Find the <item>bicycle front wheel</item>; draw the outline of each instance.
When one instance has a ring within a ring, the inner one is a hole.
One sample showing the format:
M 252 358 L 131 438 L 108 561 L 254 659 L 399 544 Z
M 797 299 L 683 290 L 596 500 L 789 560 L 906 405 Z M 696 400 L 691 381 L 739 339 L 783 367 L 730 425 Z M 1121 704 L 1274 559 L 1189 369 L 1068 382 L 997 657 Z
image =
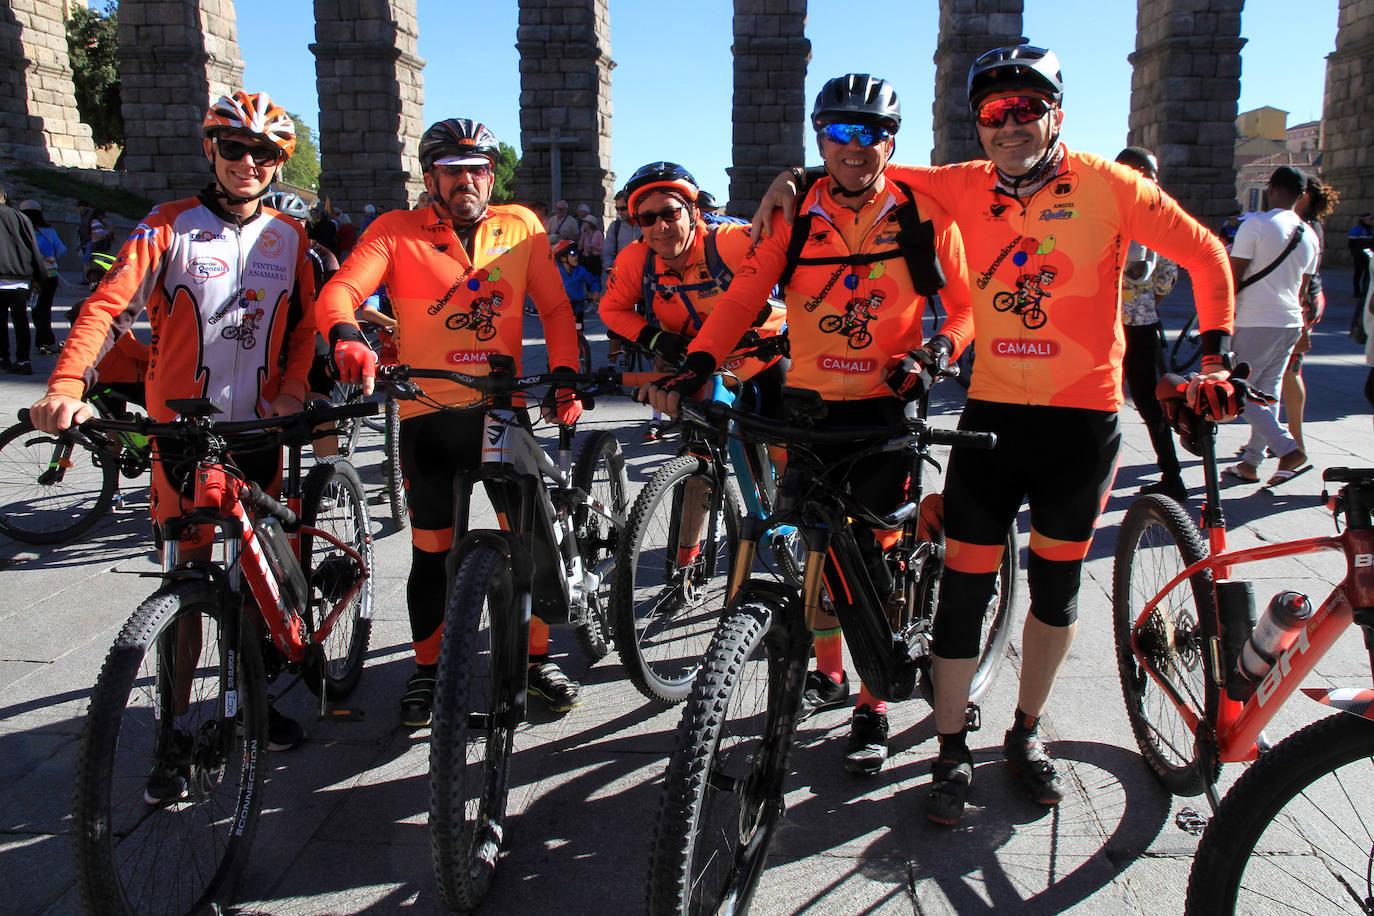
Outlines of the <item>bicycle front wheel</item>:
M 734 494 L 717 473 L 713 463 L 689 454 L 673 459 L 658 470 L 637 496 L 616 562 L 612 612 L 612 633 L 622 663 L 633 685 L 648 698 L 666 705 L 685 701 L 725 604 L 730 567 L 739 539 L 739 509 Z
M 609 609 L 618 544 L 627 519 L 629 482 L 626 474 L 624 457 L 618 441 L 611 432 L 602 430 L 587 439 L 577 458 L 572 481 L 574 487 L 587 495 L 585 501 L 576 507 L 573 523 L 585 571 L 595 578 L 596 588 L 586 592 L 587 618 L 575 631 L 580 646 L 592 661 L 598 661 L 608 653 L 611 640 Z
M 365 570 L 373 570 L 371 526 L 364 490 L 356 470 L 342 458 L 325 458 L 312 467 L 303 484 L 302 523 L 329 533 L 361 555 Z M 333 620 L 321 645 L 322 655 L 305 682 L 317 696 L 324 689 L 329 699 L 341 699 L 353 693 L 361 678 L 372 626 L 373 578 L 369 575 L 356 593 Z M 360 580 L 357 562 L 339 547 L 324 538 L 304 533 L 301 538 L 301 562 L 310 590 L 307 624 L 312 637 L 323 629 L 337 605 Z
M 1197 317 L 1194 313 L 1179 331 L 1170 352 L 1170 367 L 1173 372 L 1181 374 L 1190 370 L 1199 358 L 1202 344 L 1201 337 L 1197 323 Z
M 745 601 L 730 610 L 717 631 L 683 713 L 666 775 L 652 846 L 647 909 L 652 914 L 732 913 L 747 910 L 782 809 L 783 791 L 807 661 L 806 646 L 794 647 L 788 624 L 768 602 Z
M 1209 823 L 1194 858 L 1185 911 L 1190 916 L 1238 913 L 1369 913 L 1374 907 L 1374 846 L 1365 799 L 1374 776 L 1374 722 L 1342 712 L 1309 725 L 1278 744 L 1241 776 Z
M 1186 512 L 1170 498 L 1152 494 L 1138 499 L 1130 506 L 1121 526 L 1114 563 L 1113 586 L 1113 621 L 1118 669 L 1128 717 L 1143 757 L 1167 789 L 1176 795 L 1197 795 L 1218 776 L 1219 763 L 1207 774 L 1200 767 L 1193 732 L 1173 700 L 1179 701 L 1199 722 L 1214 704 L 1217 689 L 1205 668 L 1207 636 L 1215 618 L 1211 573 L 1199 572 L 1162 599 L 1135 637 L 1142 657 L 1138 658 L 1132 648 L 1133 628 L 1143 609 L 1181 571 L 1205 557 L 1207 550 Z M 1164 684 L 1151 677 L 1141 658 Z
M 230 639 L 219 629 L 222 618 L 218 590 L 207 582 L 182 582 L 159 589 L 136 610 L 115 641 L 96 684 L 77 753 L 74 829 L 78 884 L 88 913 L 188 913 L 221 906 L 232 899 L 234 884 L 245 863 L 262 803 L 263 764 L 268 713 L 262 657 L 251 624 L 245 623 L 234 679 L 222 679 L 222 669 L 234 657 L 225 655 Z M 234 735 L 225 736 L 223 710 L 236 708 L 240 719 Z
M 495 873 L 504 834 L 509 762 L 514 744 L 517 683 L 513 673 L 524 670 L 525 660 L 516 645 L 508 645 L 501 626 L 519 611 L 509 559 L 492 547 L 480 546 L 466 552 L 454 580 L 448 603 L 434 702 L 430 744 L 430 838 L 434 870 L 441 897 L 450 909 L 467 912 L 479 906 Z
M 38 431 L 27 421 L 12 426 L 0 434 L 0 532 L 16 540 L 33 544 L 56 544 L 75 538 L 90 530 L 109 509 L 118 485 L 118 459 L 106 458 L 102 467 L 94 464 L 93 453 L 65 436 L 54 436 Z

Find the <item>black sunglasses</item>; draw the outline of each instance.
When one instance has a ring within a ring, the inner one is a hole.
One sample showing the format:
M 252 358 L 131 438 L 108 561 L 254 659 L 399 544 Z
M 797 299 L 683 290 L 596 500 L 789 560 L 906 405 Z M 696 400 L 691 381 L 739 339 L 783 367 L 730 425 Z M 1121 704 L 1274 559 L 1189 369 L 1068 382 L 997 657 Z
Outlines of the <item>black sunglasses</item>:
M 254 163 L 259 166 L 266 166 L 276 163 L 282 156 L 282 152 L 278 147 L 243 142 L 238 140 L 223 138 L 216 138 L 215 145 L 221 157 L 228 161 L 239 161 L 246 155 L 251 156 Z
M 662 219 L 674 223 L 685 208 L 678 206 L 671 206 L 658 211 L 641 211 L 637 213 L 635 218 L 640 226 L 644 228 L 650 228 Z

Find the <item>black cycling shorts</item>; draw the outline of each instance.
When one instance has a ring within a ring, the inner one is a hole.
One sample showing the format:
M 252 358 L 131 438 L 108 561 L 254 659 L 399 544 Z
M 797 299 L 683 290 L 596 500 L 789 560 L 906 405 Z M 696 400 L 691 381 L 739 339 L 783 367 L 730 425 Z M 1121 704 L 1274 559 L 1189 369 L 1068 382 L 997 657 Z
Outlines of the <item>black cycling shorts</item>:
M 997 433 L 998 443 L 992 451 L 957 447 L 951 452 L 944 493 L 945 534 L 949 546 L 934 626 L 934 651 L 944 658 L 974 658 L 979 654 L 982 619 L 993 593 L 1002 544 L 1024 501 L 1030 503 L 1031 546 L 1027 570 L 1032 615 L 1051 626 L 1066 626 L 1074 622 L 1083 561 L 1110 488 L 1121 443 L 1117 413 L 1075 408 L 1009 404 L 970 400 L 962 414 L 959 429 Z

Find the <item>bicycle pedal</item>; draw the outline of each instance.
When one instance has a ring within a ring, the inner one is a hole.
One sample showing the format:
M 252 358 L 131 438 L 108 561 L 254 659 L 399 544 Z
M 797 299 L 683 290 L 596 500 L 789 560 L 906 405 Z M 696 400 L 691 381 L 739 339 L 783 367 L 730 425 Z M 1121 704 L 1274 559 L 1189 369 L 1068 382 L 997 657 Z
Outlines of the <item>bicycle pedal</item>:
M 967 731 L 972 732 L 981 730 L 981 709 L 979 705 L 970 703 L 966 710 L 966 715 L 965 719 Z
M 329 709 L 321 714 L 320 720 L 347 721 L 353 722 L 365 720 L 365 711 L 357 708 L 336 706 Z
M 1185 807 L 1180 809 L 1175 818 L 1175 823 L 1178 828 L 1191 835 L 1197 836 L 1202 834 L 1208 823 L 1208 819 L 1196 810 L 1190 807 Z

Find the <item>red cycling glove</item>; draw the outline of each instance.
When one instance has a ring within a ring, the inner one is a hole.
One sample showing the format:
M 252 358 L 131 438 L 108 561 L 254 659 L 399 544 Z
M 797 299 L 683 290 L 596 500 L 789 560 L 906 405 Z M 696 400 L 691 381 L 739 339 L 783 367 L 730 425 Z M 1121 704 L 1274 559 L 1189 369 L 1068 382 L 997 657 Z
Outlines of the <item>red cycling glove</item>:
M 576 391 L 568 388 L 555 388 L 546 393 L 541 405 L 542 413 L 546 420 L 555 421 L 562 426 L 572 426 L 577 423 L 583 411 L 583 404 Z M 552 371 L 572 373 L 576 370 L 564 367 Z
M 366 380 L 375 378 L 377 362 L 376 354 L 365 343 L 355 340 L 341 339 L 335 342 L 332 353 L 332 359 L 335 373 L 340 381 L 350 384 L 364 384 Z
M 1203 377 L 1198 388 L 1198 408 L 1200 413 L 1218 422 L 1226 422 L 1235 418 L 1240 414 L 1243 403 L 1243 395 L 1230 379 L 1220 380 Z

